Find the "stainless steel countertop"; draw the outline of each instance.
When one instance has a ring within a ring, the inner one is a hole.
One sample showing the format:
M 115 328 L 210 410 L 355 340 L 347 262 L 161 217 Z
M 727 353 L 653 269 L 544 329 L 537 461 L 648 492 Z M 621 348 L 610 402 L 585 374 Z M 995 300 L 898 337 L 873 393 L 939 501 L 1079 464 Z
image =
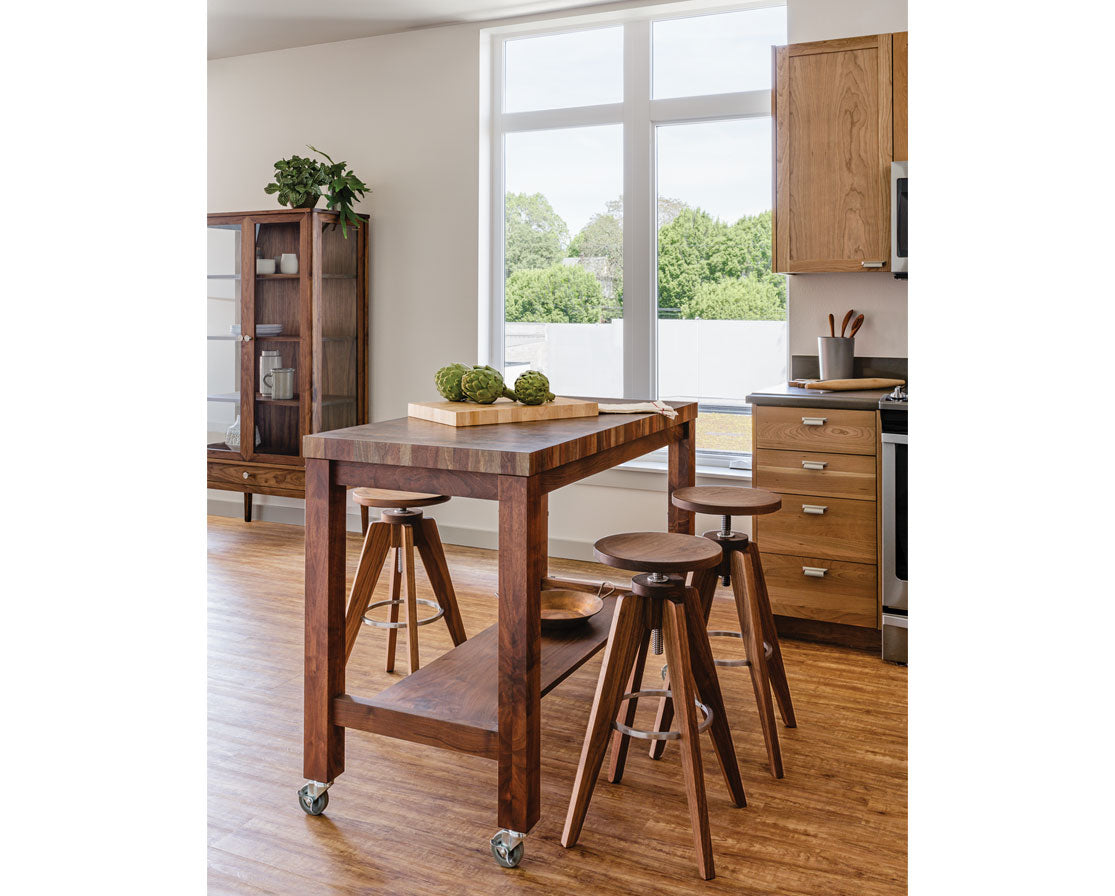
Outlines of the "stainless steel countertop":
M 857 391 L 831 391 L 809 390 L 784 383 L 749 394 L 746 399 L 751 405 L 764 405 L 798 407 L 826 407 L 859 410 L 878 410 L 880 399 L 891 392 L 891 389 L 881 389 Z

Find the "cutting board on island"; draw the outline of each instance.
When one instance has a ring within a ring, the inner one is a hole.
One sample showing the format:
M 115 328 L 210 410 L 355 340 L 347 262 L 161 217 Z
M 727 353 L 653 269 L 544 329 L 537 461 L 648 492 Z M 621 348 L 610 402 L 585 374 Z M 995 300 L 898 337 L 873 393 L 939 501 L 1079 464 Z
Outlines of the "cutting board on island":
M 529 406 L 504 398 L 497 399 L 492 405 L 482 405 L 470 402 L 437 401 L 408 404 L 408 416 L 429 421 L 457 427 L 503 423 L 517 423 L 591 416 L 599 414 L 597 402 L 557 396 L 553 401 L 541 405 Z

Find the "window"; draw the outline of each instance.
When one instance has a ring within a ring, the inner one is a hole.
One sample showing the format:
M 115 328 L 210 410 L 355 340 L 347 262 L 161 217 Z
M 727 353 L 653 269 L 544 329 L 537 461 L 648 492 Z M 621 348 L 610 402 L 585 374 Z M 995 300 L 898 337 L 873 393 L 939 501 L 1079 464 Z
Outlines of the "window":
M 698 400 L 697 446 L 702 464 L 746 466 L 751 443 L 747 393 L 787 378 L 786 279 L 771 272 L 771 45 L 785 43 L 785 6 L 766 4 L 695 13 L 693 4 L 682 4 L 690 14 L 665 18 L 633 10 L 492 31 L 491 181 L 492 259 L 489 363 L 504 369 L 509 383 L 525 368 L 544 370 L 558 394 Z

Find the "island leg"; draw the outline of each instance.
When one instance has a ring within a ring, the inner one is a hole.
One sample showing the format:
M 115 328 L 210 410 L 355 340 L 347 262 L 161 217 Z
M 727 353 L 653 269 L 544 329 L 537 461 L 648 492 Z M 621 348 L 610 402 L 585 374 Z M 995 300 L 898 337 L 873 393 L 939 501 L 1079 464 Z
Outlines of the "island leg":
M 546 567 L 545 500 L 536 477 L 501 476 L 499 480 L 498 714 L 499 733 L 498 774 L 498 822 L 500 829 L 491 845 L 499 863 L 509 866 L 517 864 L 522 855 L 522 837 L 534 826 L 540 815 L 540 744 L 541 663 L 540 586 Z
M 671 500 L 673 492 L 678 488 L 689 487 L 695 485 L 695 456 L 694 421 L 681 424 L 682 438 L 669 443 L 668 458 L 668 531 L 693 535 L 695 527 L 695 518 L 693 513 L 676 507 Z
M 305 608 L 304 774 L 312 784 L 329 785 L 344 769 L 344 728 L 332 723 L 332 699 L 344 692 L 345 678 L 345 489 L 333 482 L 330 460 L 306 458 Z

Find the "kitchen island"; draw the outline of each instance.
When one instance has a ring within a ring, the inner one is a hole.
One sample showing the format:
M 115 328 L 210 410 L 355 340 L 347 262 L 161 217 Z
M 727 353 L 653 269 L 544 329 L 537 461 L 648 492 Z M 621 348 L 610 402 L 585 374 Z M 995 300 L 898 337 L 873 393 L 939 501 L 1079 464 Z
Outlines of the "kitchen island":
M 665 514 L 669 531 L 693 534 L 693 514 L 673 506 L 668 498 L 676 488 L 694 485 L 696 402 L 669 402 L 678 415 L 672 420 L 658 414 L 618 414 L 540 422 L 455 428 L 423 420 L 404 418 L 305 436 L 306 502 L 304 770 L 310 800 L 321 800 L 344 769 L 346 727 L 491 758 L 498 762 L 498 837 L 508 850 L 516 849 L 540 817 L 540 698 L 604 646 L 613 600 L 593 623 L 557 637 L 541 637 L 540 595 L 543 584 L 570 586 L 569 582 L 547 578 L 547 497 L 550 492 L 660 448 L 668 447 L 669 467 Z M 344 647 L 345 601 L 345 489 L 362 486 L 495 500 L 499 502 L 498 624 L 478 634 L 380 694 L 369 697 L 346 694 Z

